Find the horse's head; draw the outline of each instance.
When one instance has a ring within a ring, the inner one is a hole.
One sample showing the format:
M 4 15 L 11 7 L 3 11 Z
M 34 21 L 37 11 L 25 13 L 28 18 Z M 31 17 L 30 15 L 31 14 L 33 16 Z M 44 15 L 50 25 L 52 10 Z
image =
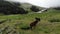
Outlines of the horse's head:
M 34 18 L 38 21 L 40 21 L 40 18 L 36 18 L 38 17 Z

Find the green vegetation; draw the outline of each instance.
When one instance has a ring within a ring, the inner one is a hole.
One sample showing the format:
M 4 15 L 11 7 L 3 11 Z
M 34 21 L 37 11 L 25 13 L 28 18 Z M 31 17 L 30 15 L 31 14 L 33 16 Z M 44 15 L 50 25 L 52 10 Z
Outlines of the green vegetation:
M 55 23 L 56 18 L 58 20 L 60 20 L 60 10 L 50 9 L 46 12 L 40 13 L 41 14 L 35 13 L 32 14 L 28 13 L 30 14 L 26 14 L 20 15 L 22 14 L 10 15 L 0 15 L 0 21 L 7 19 L 8 19 L 8 21 L 7 21 L 2 24 L 0 24 L 0 30 L 6 26 L 10 26 L 9 27 L 12 31 L 11 32 L 11 34 L 14 34 L 12 32 L 15 31 L 17 31 L 17 34 L 19 33 L 20 34 L 60 34 L 60 21 L 58 22 L 56 21 Z M 23 30 L 20 28 L 24 27 L 23 28 L 29 27 L 29 25 L 33 20 L 34 22 L 34 18 L 37 17 L 41 18 L 41 20 L 33 30 Z M 4 31 L 2 31 L 3 34 L 7 34 L 6 33 L 9 29 L 7 31 L 7 29 Z M 49 21 L 50 20 L 55 21 L 53 23 Z M 12 20 L 9 20 L 10 18 Z M 14 31 L 14 29 L 15 29 L 15 30 Z M 1 33 L 2 32 L 0 32 L 0 33 Z

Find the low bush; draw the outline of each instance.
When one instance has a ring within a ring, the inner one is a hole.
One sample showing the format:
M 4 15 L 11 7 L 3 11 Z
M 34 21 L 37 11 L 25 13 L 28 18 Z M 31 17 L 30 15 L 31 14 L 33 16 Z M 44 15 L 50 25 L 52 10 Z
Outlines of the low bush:
M 60 22 L 60 19 L 51 19 L 48 21 L 53 22 Z

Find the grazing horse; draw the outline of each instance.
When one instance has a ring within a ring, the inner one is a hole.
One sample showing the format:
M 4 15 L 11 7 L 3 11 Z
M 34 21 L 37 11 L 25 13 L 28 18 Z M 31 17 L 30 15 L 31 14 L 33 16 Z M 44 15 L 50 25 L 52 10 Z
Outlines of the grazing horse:
M 30 27 L 22 28 L 20 29 L 26 30 L 33 29 L 31 28 L 35 27 L 40 20 L 40 18 L 35 18 L 36 20 L 31 23 L 30 22 Z
M 30 25 L 31 30 L 33 26 L 34 28 L 40 20 L 40 18 L 34 18 L 37 19 L 30 24 Z

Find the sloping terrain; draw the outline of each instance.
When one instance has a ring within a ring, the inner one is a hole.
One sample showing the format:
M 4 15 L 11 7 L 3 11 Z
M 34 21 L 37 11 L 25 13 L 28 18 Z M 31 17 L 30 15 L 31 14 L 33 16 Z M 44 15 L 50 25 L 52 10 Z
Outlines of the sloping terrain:
M 36 13 L 31 14 L 19 15 L 21 14 L 11 15 L 0 15 L 0 22 L 6 20 L 6 21 L 0 24 L 0 34 L 60 34 L 60 15 L 60 10 L 51 9 L 46 12 L 40 14 Z M 41 20 L 37 25 L 36 27 L 31 30 L 30 29 L 28 30 L 24 30 L 20 28 L 24 27 L 23 28 L 29 27 L 29 24 L 35 20 L 35 17 L 41 18 Z M 59 20 L 59 21 L 53 21 L 54 20 Z M 49 21 L 51 20 L 54 22 Z
M 28 3 L 21 3 L 21 6 L 20 7 L 22 7 L 24 10 L 27 10 L 28 12 L 35 12 L 35 10 L 39 10 L 37 12 L 45 8 L 43 7 L 36 6 Z M 34 10 L 34 11 L 32 11 L 32 9 Z M 32 7 L 34 7 L 33 9 Z M 32 8 L 32 9 L 31 8 Z

